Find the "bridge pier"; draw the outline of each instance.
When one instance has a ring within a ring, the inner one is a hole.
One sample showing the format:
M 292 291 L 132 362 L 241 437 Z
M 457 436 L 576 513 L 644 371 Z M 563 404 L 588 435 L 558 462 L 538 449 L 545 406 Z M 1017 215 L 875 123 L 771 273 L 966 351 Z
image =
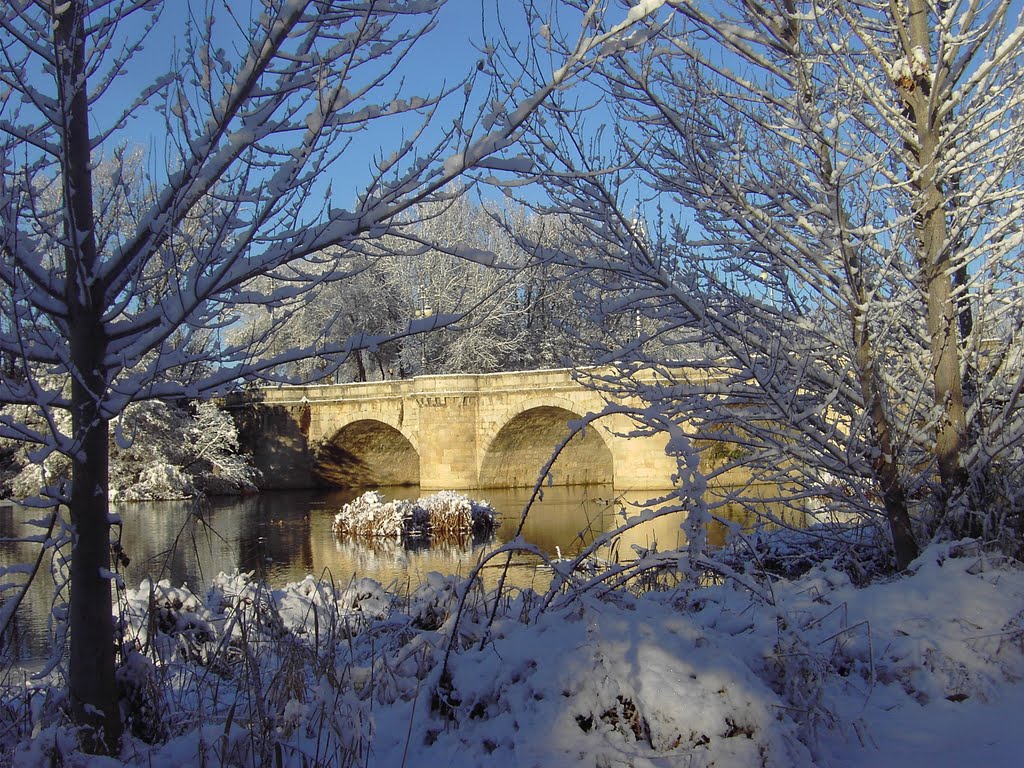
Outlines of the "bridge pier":
M 477 462 L 477 432 L 479 397 L 464 395 L 444 395 L 416 394 L 415 400 L 419 415 L 420 487 L 426 490 L 456 490 L 476 488 L 479 480 Z

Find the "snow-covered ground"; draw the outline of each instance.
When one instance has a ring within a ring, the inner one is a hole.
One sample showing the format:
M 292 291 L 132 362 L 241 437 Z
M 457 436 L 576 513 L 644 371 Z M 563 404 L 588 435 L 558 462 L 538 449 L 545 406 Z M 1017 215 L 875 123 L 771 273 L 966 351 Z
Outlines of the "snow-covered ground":
M 603 591 L 601 583 L 571 581 L 547 594 L 513 590 L 496 601 L 454 578 L 435 575 L 409 595 L 395 596 L 368 579 L 338 589 L 311 579 L 271 593 L 241 576 L 220 576 L 204 599 L 168 585 L 146 585 L 131 592 L 124 613 L 146 655 L 134 654 L 122 677 L 126 699 L 140 705 L 120 761 L 78 755 L 41 697 L 8 703 L 34 712 L 31 733 L 22 733 L 13 763 L 22 766 L 63 765 L 178 767 L 183 765 L 466 766 L 900 766 L 1018 766 L 1024 747 L 1024 569 L 968 542 L 929 546 L 908 574 L 859 587 L 828 561 L 795 580 L 760 581 L 760 598 L 742 585 L 751 574 L 699 588 Z M 157 607 L 151 621 L 140 618 L 151 604 Z

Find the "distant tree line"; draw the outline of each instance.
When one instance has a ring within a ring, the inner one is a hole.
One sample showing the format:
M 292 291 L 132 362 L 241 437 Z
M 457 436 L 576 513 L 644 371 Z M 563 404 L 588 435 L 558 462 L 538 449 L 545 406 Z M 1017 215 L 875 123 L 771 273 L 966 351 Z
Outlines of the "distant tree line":
M 596 360 L 593 343 L 608 320 L 591 314 L 586 298 L 573 287 L 568 268 L 537 258 L 536 247 L 572 248 L 574 239 L 569 218 L 538 215 L 519 205 L 506 207 L 474 201 L 463 193 L 445 203 L 419 206 L 409 215 L 400 235 L 386 235 L 374 244 L 374 252 L 353 257 L 337 256 L 352 274 L 345 280 L 331 282 L 275 307 L 253 307 L 232 338 L 252 338 L 265 356 L 283 356 L 321 340 L 344 340 L 361 334 L 386 340 L 360 347 L 340 361 L 330 356 L 315 356 L 289 361 L 269 373 L 294 382 L 367 381 L 446 373 L 479 373 L 586 365 Z M 411 320 L 428 327 L 432 318 L 459 318 L 429 333 L 404 334 Z M 488 265 L 461 257 L 469 249 L 487 256 Z

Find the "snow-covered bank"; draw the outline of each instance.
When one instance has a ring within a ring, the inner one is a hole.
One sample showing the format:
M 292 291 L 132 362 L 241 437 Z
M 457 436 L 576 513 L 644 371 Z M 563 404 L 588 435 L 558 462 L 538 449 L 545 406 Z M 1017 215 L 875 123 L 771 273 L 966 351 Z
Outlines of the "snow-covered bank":
M 644 592 L 563 589 L 548 597 L 524 590 L 498 598 L 470 588 L 462 617 L 455 610 L 467 583 L 437 574 L 409 595 L 392 595 L 369 579 L 336 588 L 310 579 L 272 592 L 242 576 L 219 576 L 202 600 L 186 590 L 151 583 L 130 592 L 124 614 L 139 648 L 121 673 L 124 699 L 135 707 L 121 763 L 75 755 L 45 690 L 7 692 L 0 731 L 17 767 L 57 763 L 97 766 L 266 765 L 711 766 L 859 766 L 1018 765 L 1024 668 L 1024 570 L 969 543 L 930 546 L 907 575 L 857 588 L 845 573 L 825 562 L 798 579 L 773 581 L 763 600 L 730 579 L 709 587 Z

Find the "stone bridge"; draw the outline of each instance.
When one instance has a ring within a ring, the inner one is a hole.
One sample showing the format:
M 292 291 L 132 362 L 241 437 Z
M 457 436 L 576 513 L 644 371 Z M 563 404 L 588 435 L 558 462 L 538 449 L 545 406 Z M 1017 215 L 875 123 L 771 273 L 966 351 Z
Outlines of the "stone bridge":
M 266 488 L 351 487 L 418 484 L 425 489 L 458 489 L 531 486 L 556 446 L 570 434 L 570 423 L 606 406 L 600 395 L 576 382 L 567 370 L 549 370 L 476 375 L 449 375 L 353 384 L 265 387 L 234 394 L 225 403 L 235 413 L 245 447 L 252 451 Z M 624 437 L 637 426 L 624 414 L 609 414 L 573 437 L 554 464 L 552 485 L 610 483 L 623 490 L 669 488 L 676 463 L 665 454 L 666 437 Z

